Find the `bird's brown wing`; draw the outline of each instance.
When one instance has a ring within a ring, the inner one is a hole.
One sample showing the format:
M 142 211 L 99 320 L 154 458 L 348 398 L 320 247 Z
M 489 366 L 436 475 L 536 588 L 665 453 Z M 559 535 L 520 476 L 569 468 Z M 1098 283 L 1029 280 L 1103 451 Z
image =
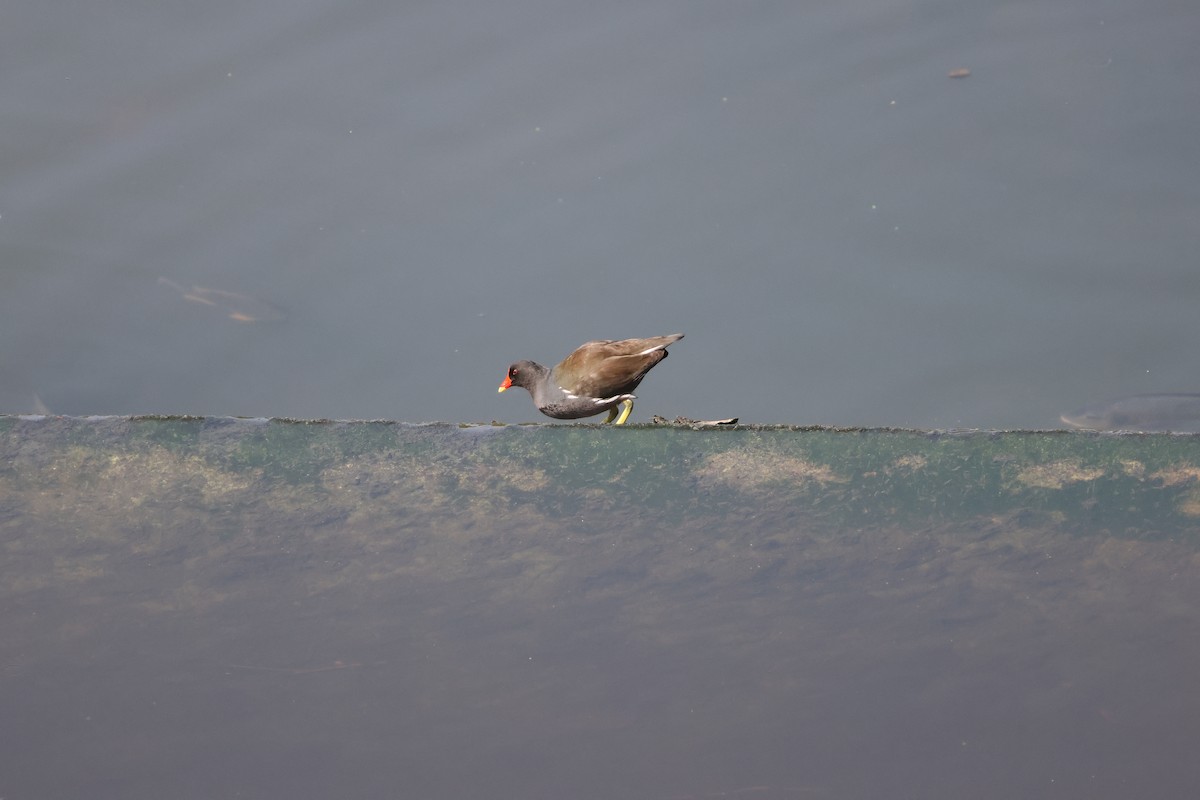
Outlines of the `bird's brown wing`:
M 620 340 L 600 340 L 588 342 L 578 348 L 555 369 L 555 378 L 559 385 L 580 396 L 591 397 L 609 397 L 632 392 L 650 369 L 667 356 L 666 346 L 683 337 L 681 333 L 665 336 Z

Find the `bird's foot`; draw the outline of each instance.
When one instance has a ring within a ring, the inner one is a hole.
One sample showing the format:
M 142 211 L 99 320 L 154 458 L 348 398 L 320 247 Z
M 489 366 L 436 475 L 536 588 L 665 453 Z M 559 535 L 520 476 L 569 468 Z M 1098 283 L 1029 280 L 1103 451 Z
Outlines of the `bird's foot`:
M 621 425 L 625 423 L 629 416 L 633 406 L 632 400 L 624 400 L 609 410 L 605 423 L 611 423 L 617 425 Z

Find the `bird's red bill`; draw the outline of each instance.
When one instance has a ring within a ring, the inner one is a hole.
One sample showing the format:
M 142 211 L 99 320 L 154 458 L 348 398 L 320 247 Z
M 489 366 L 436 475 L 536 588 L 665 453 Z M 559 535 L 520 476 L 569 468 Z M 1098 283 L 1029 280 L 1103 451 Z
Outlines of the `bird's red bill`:
M 499 391 L 503 391 L 511 387 L 513 384 L 510 376 L 506 376 L 503 382 L 499 387 Z

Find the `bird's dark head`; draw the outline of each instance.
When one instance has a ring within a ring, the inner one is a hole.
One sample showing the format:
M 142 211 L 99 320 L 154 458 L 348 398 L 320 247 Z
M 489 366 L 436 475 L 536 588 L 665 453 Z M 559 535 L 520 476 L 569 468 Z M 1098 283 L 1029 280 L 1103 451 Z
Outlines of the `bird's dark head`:
M 505 378 L 497 391 L 502 392 L 514 386 L 530 389 L 546 369 L 533 361 L 520 361 L 510 365 Z

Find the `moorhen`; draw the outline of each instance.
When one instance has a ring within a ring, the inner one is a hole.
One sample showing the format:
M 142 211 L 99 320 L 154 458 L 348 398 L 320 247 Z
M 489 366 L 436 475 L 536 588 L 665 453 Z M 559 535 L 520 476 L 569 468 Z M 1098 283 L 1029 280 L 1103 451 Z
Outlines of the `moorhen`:
M 685 336 L 681 333 L 655 337 L 620 340 L 597 340 L 583 344 L 556 366 L 549 369 L 535 362 L 526 360 L 513 363 L 498 391 L 502 392 L 515 385 L 529 390 L 535 404 L 544 415 L 559 419 L 575 419 L 593 416 L 607 410 L 609 414 L 604 423 L 624 424 L 632 409 L 635 397 L 632 393 L 650 370 L 668 355 L 666 347 Z

